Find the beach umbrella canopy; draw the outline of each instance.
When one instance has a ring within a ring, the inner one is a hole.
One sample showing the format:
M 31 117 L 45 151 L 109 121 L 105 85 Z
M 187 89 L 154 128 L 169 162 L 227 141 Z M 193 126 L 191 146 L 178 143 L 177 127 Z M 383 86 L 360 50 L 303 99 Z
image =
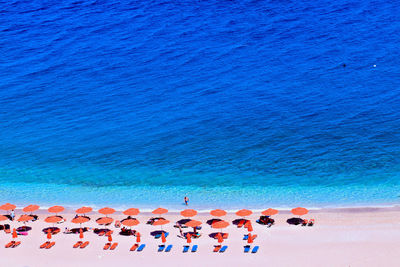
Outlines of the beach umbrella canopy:
M 84 238 L 83 230 L 81 228 L 79 231 L 79 238 L 82 239 Z
M 229 222 L 225 221 L 221 220 L 223 221 L 219 221 L 212 224 L 211 227 L 217 229 L 222 229 L 227 227 L 228 225 L 229 227 Z
M 196 215 L 197 215 L 197 211 L 192 209 L 186 209 L 180 212 L 180 214 L 184 217 L 192 217 Z
M 186 223 L 185 222 L 185 226 L 189 227 L 193 227 L 194 228 L 199 226 L 203 223 L 202 222 L 194 220 L 192 220 L 190 221 Z
M 125 219 L 127 220 L 123 220 L 121 223 L 126 226 L 130 227 L 138 225 L 140 222 L 136 219 Z
M 160 226 L 170 223 L 170 222 L 169 220 L 161 219 L 156 221 L 152 224 L 155 226 Z
M 166 238 L 164 232 L 162 232 L 161 237 L 162 243 L 166 243 Z
M 25 222 L 30 221 L 34 219 L 32 216 L 26 215 L 21 215 L 20 218 L 17 219 L 18 222 Z
M 29 205 L 25 207 L 24 207 L 22 211 L 27 213 L 29 212 L 33 212 L 39 209 L 40 207 L 38 205 L 34 205 L 33 204 Z
M 253 212 L 249 210 L 245 209 L 243 209 L 238 211 L 237 210 L 236 215 L 241 217 L 250 216 Z
M 125 215 L 130 216 L 134 216 L 139 214 L 140 213 L 139 209 L 135 208 L 130 208 L 126 210 L 122 213 Z
M 266 216 L 269 216 L 276 215 L 279 211 L 275 209 L 270 208 L 268 209 L 263 211 L 262 214 Z
M 2 210 L 8 211 L 11 210 L 15 210 L 16 208 L 16 206 L 12 204 L 8 203 L 1 205 L 0 208 Z
M 56 213 L 56 214 L 61 212 L 64 211 L 64 207 L 60 206 L 53 206 L 51 207 L 47 210 L 51 213 Z
M 220 217 L 222 216 L 224 216 L 228 213 L 226 211 L 219 209 L 214 209 L 216 210 L 213 210 L 209 213 L 213 216 Z
M 187 242 L 189 245 L 192 241 L 191 240 L 191 235 L 189 232 L 186 236 L 187 240 Z
M 77 214 L 86 214 L 92 211 L 93 209 L 90 207 L 82 207 L 78 209 L 75 211 Z
M 308 213 L 308 210 L 306 208 L 298 207 L 296 208 L 295 208 L 291 210 L 292 214 L 300 216 L 304 215 Z
M 3 215 L 0 215 L 0 221 L 4 221 L 9 219 L 9 218 Z
M 14 239 L 18 237 L 18 236 L 17 232 L 15 228 L 13 228 L 12 237 L 13 239 L 14 237 Z
M 50 216 L 46 218 L 45 221 L 45 222 L 50 223 L 57 223 L 63 221 L 63 219 L 61 217 L 57 216 Z
M 109 217 L 102 217 L 96 220 L 96 222 L 100 225 L 105 225 L 109 224 L 113 222 L 113 219 Z
M 136 242 L 139 243 L 141 242 L 141 236 L 139 232 L 137 232 L 136 235 Z
M 99 210 L 98 211 L 98 212 L 107 216 L 108 215 L 115 213 L 115 209 L 107 207 L 103 208 Z
M 79 224 L 85 223 L 89 221 L 89 218 L 81 216 L 80 216 L 73 218 L 71 221 L 72 223 Z
M 154 210 L 153 209 L 152 213 L 158 215 L 164 214 L 168 212 L 168 210 L 163 208 L 158 208 Z

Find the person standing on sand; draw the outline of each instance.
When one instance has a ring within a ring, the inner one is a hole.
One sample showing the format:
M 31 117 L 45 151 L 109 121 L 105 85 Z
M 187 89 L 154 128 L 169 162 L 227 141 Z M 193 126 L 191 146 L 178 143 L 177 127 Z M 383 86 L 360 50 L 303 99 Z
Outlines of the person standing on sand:
M 13 209 L 11 212 L 11 220 L 14 221 L 15 216 L 15 212 Z
M 184 198 L 185 205 L 188 206 L 189 199 L 186 195 Z

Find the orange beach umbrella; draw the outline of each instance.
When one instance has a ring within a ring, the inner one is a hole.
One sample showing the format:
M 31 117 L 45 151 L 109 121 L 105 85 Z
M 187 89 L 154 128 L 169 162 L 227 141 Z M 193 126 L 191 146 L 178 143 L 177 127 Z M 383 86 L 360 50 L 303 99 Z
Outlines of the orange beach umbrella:
M 202 222 L 194 220 L 192 220 L 190 221 L 186 223 L 185 222 L 185 226 L 194 228 L 199 226 L 203 223 Z
M 30 204 L 32 205 L 29 205 L 25 207 L 24 207 L 22 211 L 26 213 L 31 212 L 33 212 L 39 209 L 39 207 L 40 206 L 36 205 Z
M 154 210 L 153 209 L 152 213 L 158 215 L 164 214 L 168 212 L 168 210 L 163 208 L 158 208 Z
M 61 212 L 64 211 L 64 207 L 60 206 L 53 206 L 51 207 L 47 210 L 51 213 L 56 213 L 56 214 Z
M 125 215 L 130 216 L 134 216 L 139 214 L 140 213 L 139 209 L 135 208 L 130 208 L 126 210 L 122 213 Z
M 49 239 L 49 241 L 52 237 L 51 230 L 48 230 L 47 235 L 47 239 Z
M 263 211 L 262 214 L 262 215 L 269 216 L 276 215 L 279 211 L 275 209 L 269 208 L 268 209 Z
M 140 222 L 136 219 L 125 219 L 127 220 L 123 220 L 121 223 L 126 226 L 130 227 L 138 225 Z
M 237 217 L 238 216 L 243 217 L 250 216 L 253 212 L 249 210 L 245 209 L 243 209 L 236 212 Z
M 212 224 L 211 227 L 217 229 L 222 229 L 227 227 L 228 225 L 229 227 L 229 222 L 225 221 L 221 220 L 223 221 L 219 221 Z
M 99 210 L 98 211 L 98 212 L 107 216 L 108 215 L 115 213 L 115 209 L 107 207 L 103 208 Z
M 295 208 L 291 210 L 292 214 L 300 216 L 304 215 L 308 213 L 308 210 L 306 208 L 298 207 L 296 208 Z
M 221 217 L 226 215 L 227 213 L 226 211 L 219 209 L 214 209 L 216 210 L 212 210 L 210 213 L 212 216 Z
M 45 222 L 50 223 L 57 223 L 62 221 L 63 219 L 61 217 L 57 216 L 50 216 L 46 218 L 45 221 Z
M 184 217 L 192 217 L 196 215 L 197 215 L 197 211 L 192 209 L 187 209 L 180 212 L 180 214 Z
M 217 233 L 217 235 L 218 243 L 222 243 L 223 241 L 223 237 L 221 233 Z
M 90 207 L 82 207 L 78 209 L 75 211 L 77 214 L 86 214 L 92 211 L 93 209 Z
M 105 225 L 109 224 L 113 222 L 113 218 L 109 217 L 102 217 L 96 220 L 96 222 L 100 225 Z
M 160 220 L 154 221 L 153 225 L 156 226 L 160 225 L 160 226 L 170 223 L 170 222 L 169 220 L 161 219 Z
M 14 210 L 16 209 L 16 206 L 12 204 L 8 203 L 1 205 L 0 208 L 2 210 L 7 210 L 5 211 Z
M 26 222 L 30 221 L 34 219 L 32 216 L 26 215 L 21 215 L 20 218 L 17 219 L 18 222 Z
M 0 221 L 4 221 L 9 219 L 9 218 L 3 215 L 0 215 Z
M 87 217 L 79 216 L 74 218 L 70 221 L 73 223 L 77 224 L 81 224 L 89 221 L 89 219 Z

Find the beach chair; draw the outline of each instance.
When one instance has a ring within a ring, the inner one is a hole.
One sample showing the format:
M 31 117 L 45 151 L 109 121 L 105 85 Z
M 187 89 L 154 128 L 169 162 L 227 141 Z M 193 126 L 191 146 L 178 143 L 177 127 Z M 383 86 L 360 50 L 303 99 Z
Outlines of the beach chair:
M 252 251 L 252 253 L 257 253 L 257 252 L 259 248 L 259 246 L 255 246 Z
M 191 253 L 197 252 L 198 245 L 194 245 L 192 248 L 191 252 L 193 252 Z
M 5 248 L 9 248 L 13 246 L 15 242 L 16 241 L 11 241 L 5 245 Z
M 307 226 L 308 222 L 309 221 L 305 219 L 305 221 L 304 219 L 301 225 L 303 226 Z
M 18 241 L 14 243 L 12 247 L 13 248 L 14 248 L 20 245 L 21 243 L 22 242 Z
M 112 243 L 106 243 L 104 247 L 103 246 L 103 250 L 108 250 L 110 248 L 111 244 Z
M 89 241 L 87 241 L 83 243 L 80 245 L 81 250 L 82 249 L 88 246 L 89 245 Z
M 77 248 L 80 247 L 83 242 L 81 241 L 79 241 L 73 245 L 73 248 Z
M 315 220 L 314 219 L 310 219 L 309 224 L 308 222 L 308 226 L 313 226 L 315 222 Z
M 248 240 L 249 236 L 248 234 L 245 234 L 243 238 L 243 240 Z
M 188 246 L 184 246 L 183 249 L 182 253 L 183 252 L 184 253 L 188 252 L 190 247 Z
M 227 239 L 229 235 L 228 233 L 224 233 L 223 235 L 223 239 Z
M 46 247 L 50 242 L 48 241 L 44 243 L 40 246 L 40 249 L 42 249 Z
M 245 247 L 244 245 L 244 253 L 248 253 L 250 250 L 250 245 L 246 245 Z
M 52 248 L 55 244 L 55 242 L 51 242 L 44 248 L 48 249 Z
M 143 251 L 144 247 L 145 249 L 145 244 L 142 244 L 138 247 L 137 252 L 139 252 Z
M 256 233 L 255 235 L 252 235 L 252 240 L 255 240 L 257 237 Z
M 138 248 L 138 244 L 134 244 L 130 249 L 130 251 L 134 251 Z
M 164 250 L 165 246 L 166 245 L 159 245 L 158 252 L 162 252 Z
M 112 244 L 110 248 L 110 250 L 114 250 L 118 245 L 118 243 L 116 242 Z
M 227 247 L 226 245 L 222 247 L 219 251 L 219 253 L 224 253 L 228 247 L 228 245 Z
M 217 247 L 216 245 L 214 249 L 213 252 L 217 252 L 221 249 L 221 245 L 217 245 Z
M 173 245 L 170 244 L 170 246 L 169 244 L 165 250 L 165 252 L 170 252 L 173 246 Z
M 101 231 L 97 234 L 100 236 L 104 236 L 105 234 L 105 232 L 103 231 Z
M 237 226 L 239 228 L 243 227 L 246 221 L 244 220 L 240 220 L 240 221 Z
M 159 234 L 155 235 L 155 238 L 157 239 L 161 238 L 162 234 Z M 170 233 L 166 232 L 164 233 L 165 237 L 166 238 L 167 238 L 169 234 Z

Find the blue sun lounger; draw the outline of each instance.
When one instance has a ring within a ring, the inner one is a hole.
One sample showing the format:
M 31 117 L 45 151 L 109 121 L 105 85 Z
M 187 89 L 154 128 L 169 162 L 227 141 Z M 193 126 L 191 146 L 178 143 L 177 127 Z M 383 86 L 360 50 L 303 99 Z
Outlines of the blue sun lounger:
M 141 252 L 145 247 L 145 244 L 142 244 L 138 247 L 137 252 Z
M 173 245 L 170 244 L 170 246 L 169 244 L 165 250 L 165 252 L 170 252 L 173 246 Z
M 191 252 L 197 252 L 198 245 L 194 245 L 192 248 Z
M 225 251 L 225 250 L 229 247 L 225 245 L 225 246 L 222 247 L 219 251 L 220 253 L 224 253 Z
M 248 237 L 248 235 L 244 235 L 243 240 L 248 240 L 249 235 Z
M 255 246 L 252 251 L 252 253 L 257 253 L 257 252 L 259 248 L 259 246 Z
M 156 239 L 161 238 L 162 234 L 159 234 L 155 235 L 155 237 Z M 164 234 L 166 238 L 168 237 L 169 233 L 167 232 L 164 233 Z
M 159 245 L 158 252 L 162 252 L 164 250 L 165 246 L 166 245 Z
M 185 253 L 189 251 L 189 246 L 184 246 L 183 249 L 183 251 L 181 252 Z
M 245 246 L 244 247 L 244 253 L 248 253 L 250 251 L 250 247 L 251 246 L 247 245 Z

